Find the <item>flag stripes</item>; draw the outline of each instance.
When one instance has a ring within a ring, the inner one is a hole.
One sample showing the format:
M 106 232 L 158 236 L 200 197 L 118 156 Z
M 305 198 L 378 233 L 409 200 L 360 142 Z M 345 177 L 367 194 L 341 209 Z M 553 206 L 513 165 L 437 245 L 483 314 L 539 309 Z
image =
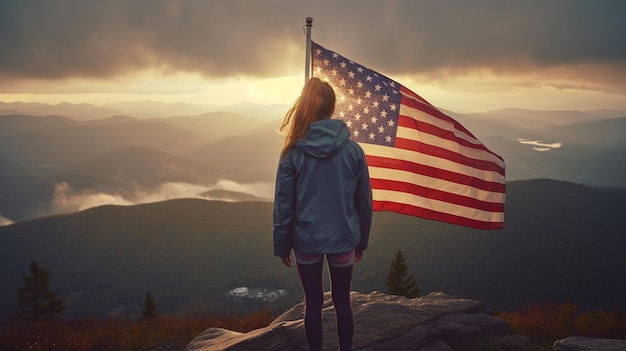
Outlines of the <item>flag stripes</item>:
M 498 229 L 503 227 L 504 220 L 505 182 L 505 164 L 502 158 L 488 149 L 471 133 L 459 123 L 439 110 L 415 93 L 383 75 L 369 69 L 313 43 L 312 48 L 313 68 L 316 75 L 328 81 L 334 88 L 338 97 L 335 118 L 342 118 L 351 130 L 353 139 L 359 143 L 366 154 L 372 187 L 373 207 L 375 211 L 391 211 L 481 229 Z

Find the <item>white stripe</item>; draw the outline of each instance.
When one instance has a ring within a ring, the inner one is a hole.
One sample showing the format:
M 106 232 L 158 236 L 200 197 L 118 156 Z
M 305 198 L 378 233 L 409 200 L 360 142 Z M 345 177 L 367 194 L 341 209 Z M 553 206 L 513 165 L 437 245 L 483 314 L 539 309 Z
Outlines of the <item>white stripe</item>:
M 412 128 L 402 127 L 398 127 L 397 133 L 396 137 L 417 141 L 436 146 L 474 159 L 486 161 L 494 163 L 503 168 L 505 167 L 503 161 L 499 158 L 491 153 L 478 149 L 476 149 L 461 145 L 459 143 L 430 134 L 421 132 Z
M 461 164 L 445 159 L 409 150 L 400 149 L 372 144 L 364 143 L 358 143 L 367 155 L 389 158 L 416 163 L 472 177 L 490 182 L 505 183 L 505 177 L 499 173 L 494 171 L 489 171 L 478 169 L 465 165 Z
M 499 223 L 504 221 L 504 212 L 490 212 L 463 206 L 423 197 L 407 193 L 387 190 L 373 189 L 372 193 L 374 201 L 384 201 L 398 203 L 428 209 L 447 214 L 479 221 Z
M 465 185 L 452 182 L 442 179 L 421 175 L 406 171 L 370 166 L 369 171 L 370 178 L 375 179 L 387 179 L 402 182 L 459 195 L 485 202 L 498 203 L 504 203 L 505 197 L 504 193 L 488 191 Z

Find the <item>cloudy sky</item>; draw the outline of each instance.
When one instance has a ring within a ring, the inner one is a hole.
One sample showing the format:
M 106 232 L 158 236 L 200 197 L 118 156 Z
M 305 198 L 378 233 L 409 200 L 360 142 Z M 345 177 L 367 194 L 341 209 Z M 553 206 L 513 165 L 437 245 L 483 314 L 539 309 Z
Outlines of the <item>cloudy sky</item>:
M 304 79 L 305 17 L 313 16 L 312 40 L 361 64 L 393 78 L 438 106 L 458 112 L 473 112 L 509 107 L 536 109 L 626 109 L 626 1 L 618 0 L 457 0 L 413 0 L 398 1 L 352 0 L 275 0 L 261 1 L 227 0 L 221 1 L 199 0 L 118 0 L 96 1 L 72 0 L 0 0 L 0 101 L 100 103 L 139 100 L 177 101 L 223 105 L 243 102 L 290 104 L 298 94 Z

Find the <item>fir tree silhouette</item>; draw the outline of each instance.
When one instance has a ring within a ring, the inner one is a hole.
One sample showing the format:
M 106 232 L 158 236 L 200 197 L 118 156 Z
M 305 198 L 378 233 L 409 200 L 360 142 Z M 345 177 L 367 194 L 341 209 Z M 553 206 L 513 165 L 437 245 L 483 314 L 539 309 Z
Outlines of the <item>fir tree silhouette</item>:
M 19 297 L 15 311 L 15 315 L 21 320 L 27 322 L 37 322 L 50 319 L 56 315 L 62 314 L 66 308 L 62 299 L 58 297 L 59 291 L 50 291 L 49 286 L 51 275 L 49 271 L 40 266 L 34 260 L 30 264 L 30 275 L 22 277 L 23 286 L 18 289 Z
M 402 296 L 410 298 L 414 298 L 420 296 L 420 290 L 416 285 L 415 276 L 409 275 L 407 263 L 400 249 L 396 254 L 394 259 L 391 263 L 389 273 L 385 282 L 388 294 Z
M 151 292 L 147 292 L 146 295 L 144 302 L 144 307 L 141 314 L 141 320 L 148 320 L 157 317 L 159 314 L 157 310 L 157 306 L 156 301 Z

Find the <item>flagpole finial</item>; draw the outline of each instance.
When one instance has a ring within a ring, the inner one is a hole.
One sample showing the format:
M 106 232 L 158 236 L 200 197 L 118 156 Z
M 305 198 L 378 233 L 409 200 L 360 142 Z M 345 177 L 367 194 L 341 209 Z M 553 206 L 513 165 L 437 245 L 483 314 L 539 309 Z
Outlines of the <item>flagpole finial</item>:
M 306 20 L 307 26 L 308 26 L 312 25 L 313 19 L 312 17 L 307 17 Z

